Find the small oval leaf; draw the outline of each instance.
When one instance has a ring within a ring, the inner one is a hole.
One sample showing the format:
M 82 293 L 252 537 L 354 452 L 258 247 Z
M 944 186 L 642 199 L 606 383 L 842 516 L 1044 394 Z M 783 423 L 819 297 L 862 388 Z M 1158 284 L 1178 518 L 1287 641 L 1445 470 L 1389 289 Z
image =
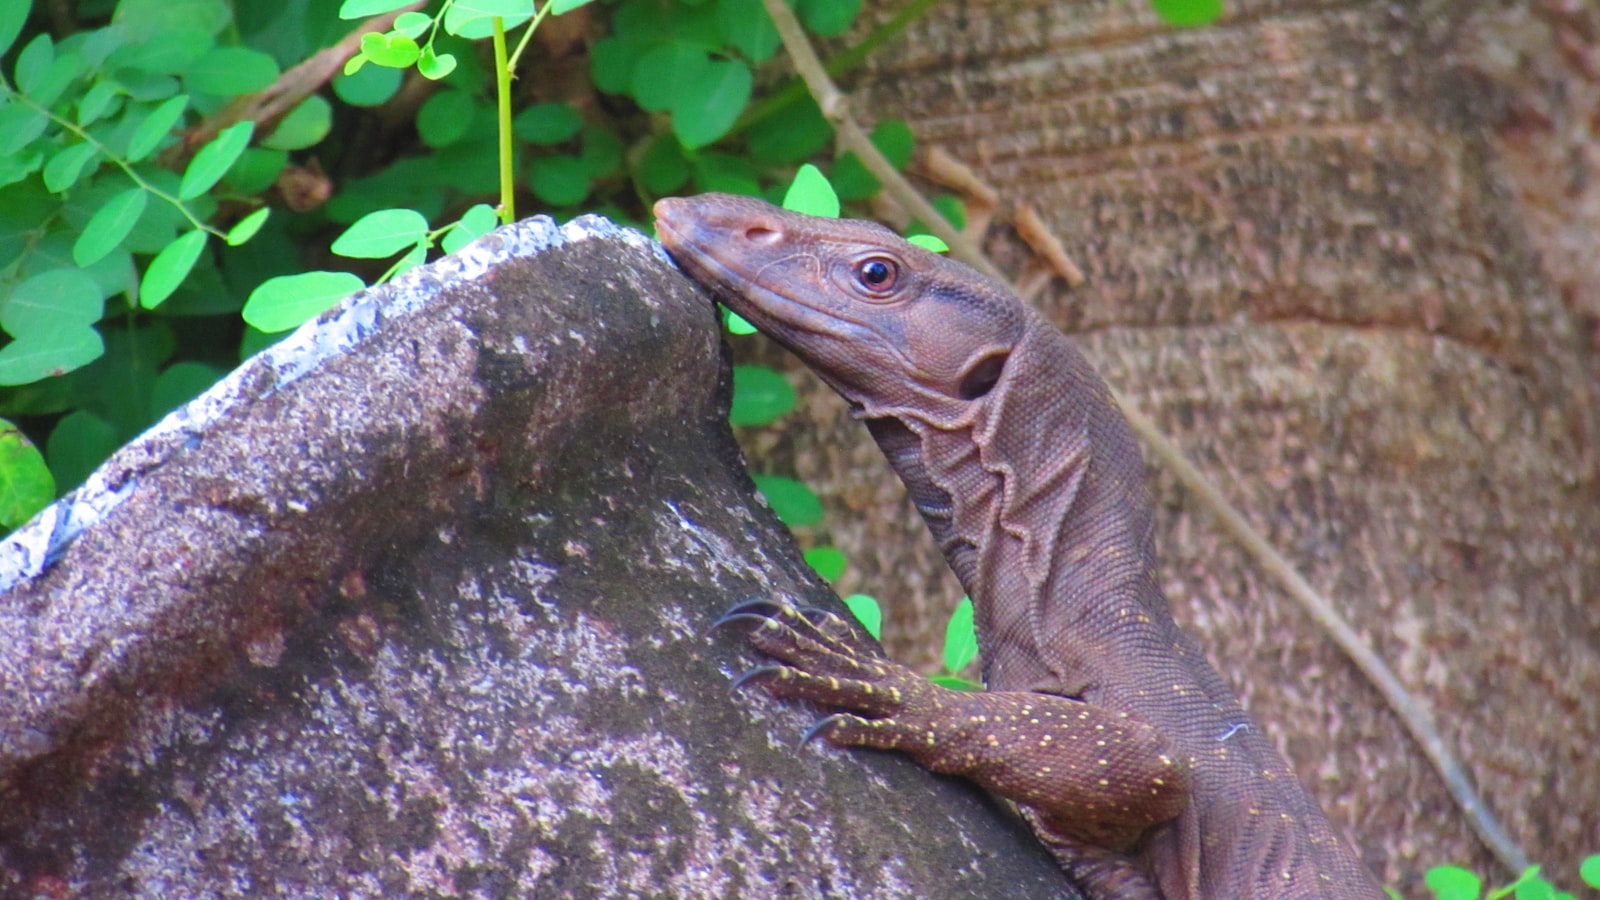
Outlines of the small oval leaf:
M 263 207 L 242 218 L 228 233 L 224 241 L 230 246 L 238 246 L 246 242 L 258 232 L 270 215 L 270 208 Z
M 384 209 L 367 214 L 347 228 L 333 243 L 331 248 L 334 253 L 345 257 L 381 259 L 392 256 L 425 240 L 429 230 L 427 221 L 419 212 L 409 209 Z
M 752 475 L 752 479 L 774 512 L 791 528 L 815 525 L 823 519 L 823 509 L 820 501 L 812 490 L 801 482 L 786 477 L 765 475 Z
M 140 305 L 146 309 L 153 309 L 169 297 L 190 273 L 205 247 L 207 235 L 204 231 L 196 229 L 173 240 L 157 254 L 147 268 L 142 278 L 139 296 Z
M 135 187 L 126 190 L 114 197 L 98 210 L 85 225 L 72 250 L 73 261 L 80 267 L 87 267 L 105 257 L 126 238 L 145 209 L 148 201 L 148 195 L 143 188 Z
M 187 200 L 203 195 L 224 176 L 248 146 L 254 130 L 254 121 L 239 121 L 225 129 L 196 153 L 186 169 L 179 186 L 179 198 Z
M 188 95 L 180 94 L 166 100 L 144 118 L 129 138 L 126 156 L 127 162 L 135 162 L 143 159 L 152 153 L 170 133 L 181 119 L 189 101 Z
M 242 319 L 262 332 L 272 333 L 291 329 L 314 317 L 366 285 L 351 273 L 314 271 L 268 279 L 253 290 L 241 313 Z

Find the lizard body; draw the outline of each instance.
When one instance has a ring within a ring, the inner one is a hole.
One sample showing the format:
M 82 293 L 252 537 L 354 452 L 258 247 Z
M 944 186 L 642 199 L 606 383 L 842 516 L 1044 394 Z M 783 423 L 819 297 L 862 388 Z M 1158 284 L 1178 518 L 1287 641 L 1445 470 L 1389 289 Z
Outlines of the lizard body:
M 784 663 L 748 674 L 779 696 L 805 699 L 847 711 L 819 721 L 816 731 L 834 744 L 904 750 L 932 770 L 961 774 L 1014 801 L 1067 871 L 1095 898 L 1381 898 L 1381 891 L 1188 635 L 1177 628 L 1156 577 L 1152 513 L 1138 446 L 1104 383 L 1067 338 L 1003 287 L 959 263 L 910 245 L 876 223 L 804 217 L 749 198 L 713 194 L 660 201 L 655 210 L 661 240 L 685 271 L 760 329 L 796 353 L 864 419 L 974 603 L 985 692 L 951 692 L 882 657 L 840 622 L 766 604 L 747 604 L 729 616 L 759 620 L 751 640 Z

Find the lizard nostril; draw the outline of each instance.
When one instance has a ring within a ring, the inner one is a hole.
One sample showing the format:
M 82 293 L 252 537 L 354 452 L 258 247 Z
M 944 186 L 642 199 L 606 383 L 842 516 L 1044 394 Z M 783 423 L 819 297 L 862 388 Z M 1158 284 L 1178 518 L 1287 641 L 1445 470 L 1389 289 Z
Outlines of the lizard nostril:
M 769 245 L 779 240 L 781 234 L 777 230 L 759 226 L 754 226 L 747 229 L 745 233 L 746 239 L 755 245 Z

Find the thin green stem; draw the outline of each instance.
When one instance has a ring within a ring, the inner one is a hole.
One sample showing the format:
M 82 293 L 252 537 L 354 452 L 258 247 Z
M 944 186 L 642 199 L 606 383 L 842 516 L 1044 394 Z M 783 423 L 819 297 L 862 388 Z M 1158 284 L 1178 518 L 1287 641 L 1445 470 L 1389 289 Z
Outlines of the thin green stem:
M 511 88 L 511 68 L 508 60 L 504 24 L 502 17 L 495 17 L 493 42 L 496 70 L 498 137 L 501 198 L 499 216 L 502 224 L 509 224 L 515 221 L 515 192 L 512 141 Z
M 511 56 L 509 64 L 509 72 L 514 73 L 520 61 L 521 56 L 528 45 L 535 31 L 550 10 L 550 3 L 546 2 L 536 13 Z
M 12 92 L 12 96 L 22 103 L 48 118 L 63 129 L 75 135 L 85 142 L 95 147 L 98 152 L 119 168 L 140 188 L 154 196 L 175 206 L 194 227 L 216 237 L 225 239 L 226 235 L 197 218 L 181 199 L 155 186 L 136 172 L 131 164 L 112 151 L 109 147 L 69 120 L 64 119 L 36 103 L 21 92 Z

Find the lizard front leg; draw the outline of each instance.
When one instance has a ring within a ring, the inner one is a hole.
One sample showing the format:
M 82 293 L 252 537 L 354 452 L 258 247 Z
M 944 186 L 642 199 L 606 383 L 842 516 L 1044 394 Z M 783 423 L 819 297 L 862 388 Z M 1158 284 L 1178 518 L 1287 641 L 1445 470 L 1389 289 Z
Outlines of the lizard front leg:
M 1148 828 L 1176 817 L 1189 802 L 1191 763 L 1171 750 L 1169 741 L 1152 726 L 1127 715 L 1070 698 L 1029 691 L 959 691 L 936 685 L 907 667 L 888 660 L 836 616 L 817 610 L 815 622 L 790 605 L 755 601 L 733 608 L 718 624 L 741 621 L 755 625 L 749 637 L 758 648 L 785 664 L 754 669 L 740 678 L 737 685 L 757 683 L 778 697 L 808 701 L 843 711 L 820 720 L 806 737 L 821 736 L 833 744 L 903 751 L 932 771 L 963 776 L 1022 806 L 1036 828 L 1057 853 L 1071 855 L 1071 846 L 1078 843 L 1119 853 L 1128 850 Z

